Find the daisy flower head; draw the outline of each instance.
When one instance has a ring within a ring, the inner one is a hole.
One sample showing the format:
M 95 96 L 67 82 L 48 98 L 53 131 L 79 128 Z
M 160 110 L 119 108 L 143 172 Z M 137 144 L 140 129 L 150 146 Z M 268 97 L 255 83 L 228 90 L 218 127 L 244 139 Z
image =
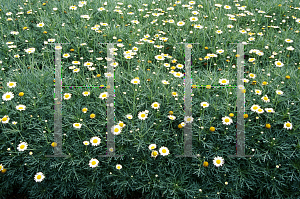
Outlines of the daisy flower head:
M 82 93 L 84 96 L 89 96 L 90 94 L 90 92 L 88 91 L 86 91 Z
M 89 166 L 93 168 L 97 167 L 99 163 L 100 162 L 96 159 L 92 158 L 89 162 Z
M 111 130 L 112 134 L 117 135 L 119 135 L 121 132 L 121 127 L 119 125 L 115 125 L 113 126 L 112 126 Z
M 160 104 L 157 102 L 153 102 L 155 103 L 152 103 L 151 107 L 155 109 L 159 109 L 160 108 Z
M 9 115 L 5 115 L 0 121 L 3 123 L 8 123 L 10 119 L 8 116 Z
M 83 144 L 87 146 L 88 144 L 89 146 L 89 142 L 88 141 L 84 141 Z
M 105 77 L 110 78 L 114 76 L 114 74 L 113 74 L 109 72 L 110 73 L 104 73 L 105 75 Z
M 248 60 L 249 62 L 253 62 L 257 59 L 253 58 L 249 58 Z
M 126 115 L 127 119 L 132 119 L 134 117 L 132 115 L 128 114 Z
M 38 172 L 38 174 L 37 172 L 34 178 L 36 182 L 40 182 L 43 181 L 43 180 L 45 177 L 43 173 L 42 172 Z
M 91 142 L 92 146 L 96 146 L 100 145 L 101 141 L 101 139 L 100 138 L 95 136 L 96 137 L 92 137 L 90 140 L 90 144 Z
M 254 105 L 256 104 L 252 105 L 251 110 L 251 111 L 256 112 L 258 112 L 256 111 L 261 108 L 260 107 L 259 105 Z
M 121 121 L 118 121 L 120 122 L 116 125 L 119 125 L 121 128 L 121 130 L 127 125 L 123 123 L 125 122 Z
M 116 165 L 116 169 L 120 170 L 121 168 L 122 170 L 122 165 L 118 164 Z
M 223 33 L 222 30 L 217 30 L 216 33 L 219 34 Z
M 255 94 L 260 95 L 261 95 L 262 91 L 257 89 L 255 89 Z
M 7 92 L 3 94 L 2 98 L 4 101 L 8 101 L 14 98 L 14 94 L 11 92 Z
M 20 151 L 25 151 L 27 148 L 28 144 L 26 142 L 22 142 L 19 144 L 17 149 Z
M 169 82 L 165 80 L 162 80 L 162 83 L 165 84 L 169 84 Z
M 285 39 L 285 42 L 290 43 L 292 43 L 294 41 L 290 39 Z
M 265 108 L 265 111 L 269 113 L 275 113 L 274 109 L 272 108 Z
M 149 146 L 149 150 L 152 150 L 156 148 L 157 147 L 156 144 L 150 144 Z
M 190 17 L 190 21 L 198 21 L 198 18 L 196 17 Z
M 285 65 L 280 61 L 275 61 L 275 65 L 278 67 L 281 67 Z
M 155 58 L 155 59 L 160 60 L 164 60 L 165 59 L 164 56 L 160 55 L 156 55 Z
M 0 170 L 1 172 L 4 168 L 2 164 L 0 164 Z
M 260 107 L 257 111 L 258 114 L 264 113 L 264 110 L 261 108 Z
M 226 6 L 225 4 L 224 9 L 231 9 L 231 6 L 227 5 Z
M 264 102 L 270 102 L 270 99 L 266 96 L 268 95 L 266 95 L 261 98 Z
M 177 24 L 177 26 L 181 26 L 185 25 L 185 22 L 181 21 L 180 20 Z
M 184 74 L 180 72 L 175 72 L 173 73 L 174 77 L 176 77 L 180 78 L 184 76 Z
M 283 92 L 280 90 L 276 90 L 276 93 L 279 95 L 283 95 Z
M 99 97 L 100 98 L 103 100 L 103 99 L 107 99 L 108 95 L 109 97 L 108 92 L 103 92 L 105 93 L 101 93 Z
M 209 107 L 209 103 L 207 102 L 201 102 L 200 106 L 201 105 L 204 109 L 205 108 Z
M 155 150 L 151 152 L 151 157 L 152 157 L 156 158 L 159 154 L 158 155 L 158 151 Z
M 219 79 L 219 83 L 222 85 L 228 85 L 229 84 L 229 80 L 225 79 Z
M 72 94 L 70 93 L 65 93 L 64 96 L 64 100 L 69 100 L 71 98 Z
M 222 166 L 224 163 L 224 159 L 221 157 L 218 156 L 214 158 L 213 163 L 216 167 Z
M 11 88 L 16 87 L 16 82 L 10 82 L 10 80 L 7 84 L 8 87 Z
M 79 129 L 81 128 L 82 124 L 78 123 L 73 123 L 73 127 Z
M 146 112 L 142 111 L 144 112 L 139 112 L 138 118 L 141 120 L 145 120 L 147 117 L 148 116 Z
M 43 27 L 45 25 L 42 21 L 42 23 L 37 24 L 37 27 Z
M 225 51 L 222 49 L 220 49 L 216 51 L 218 54 L 221 54 Z
M 194 27 L 194 28 L 201 29 L 203 28 L 203 26 L 199 24 L 195 24 Z
M 168 115 L 168 118 L 171 120 L 175 120 L 177 118 L 173 115 Z
M 284 127 L 282 127 L 288 129 L 286 130 L 291 130 L 292 128 L 292 123 L 291 123 L 288 121 L 284 123 Z
M 164 147 L 162 147 L 159 149 L 160 155 L 165 156 L 166 156 L 170 153 L 169 152 L 168 148 L 163 146 Z
M 192 116 L 185 116 L 184 120 L 186 124 L 187 123 L 192 123 L 194 119 Z
M 227 125 L 231 125 L 229 124 L 233 123 L 233 121 L 230 117 L 227 116 L 223 117 L 222 118 L 223 122 L 222 120 L 223 124 Z
M 178 93 L 176 92 L 172 92 L 172 96 L 174 97 L 178 96 Z
M 131 82 L 133 84 L 140 84 L 140 80 L 138 79 L 132 79 Z
M 255 79 L 254 78 L 257 76 L 255 74 L 251 73 L 249 74 L 249 78 Z

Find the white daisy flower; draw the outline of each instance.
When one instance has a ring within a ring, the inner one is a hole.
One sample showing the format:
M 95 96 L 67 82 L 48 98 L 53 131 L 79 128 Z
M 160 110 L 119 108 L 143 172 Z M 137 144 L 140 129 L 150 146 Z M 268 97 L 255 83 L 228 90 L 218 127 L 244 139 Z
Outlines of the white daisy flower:
M 138 118 L 142 120 L 145 120 L 147 117 L 147 113 L 143 112 L 139 112 Z
M 173 73 L 174 77 L 176 77 L 180 78 L 184 76 L 185 75 L 180 72 L 175 72 Z
M 90 94 L 90 92 L 88 91 L 86 91 L 82 93 L 84 96 L 89 96 Z
M 62 57 L 66 58 L 70 57 L 70 54 L 66 53 L 62 55 L 64 56 Z
M 172 96 L 174 97 L 178 96 L 177 92 L 172 92 Z
M 132 119 L 133 117 L 133 116 L 129 114 L 125 116 L 128 118 L 126 119 Z
M 4 168 L 2 164 L 0 164 L 0 170 L 1 172 Z
M 194 28 L 201 29 L 204 27 L 199 24 L 195 24 L 194 27 Z
M 93 168 L 97 167 L 99 162 L 97 159 L 92 158 L 89 162 L 89 166 Z
M 216 167 L 222 166 L 224 163 L 224 159 L 221 157 L 218 156 L 214 158 L 213 163 Z
M 26 142 L 22 142 L 18 145 L 17 149 L 20 151 L 25 151 L 27 148 L 28 144 Z
M 272 108 L 265 108 L 265 111 L 269 113 L 275 113 L 274 109 Z
M 177 24 L 177 26 L 181 26 L 185 25 L 185 22 L 181 21 L 180 20 Z
M 249 78 L 255 79 L 254 78 L 257 76 L 255 74 L 251 73 L 249 74 Z
M 162 80 L 162 83 L 165 84 L 169 84 L 169 82 L 165 80 Z
M 261 98 L 264 102 L 270 102 L 270 99 L 266 96 L 268 95 L 266 95 Z
M 114 74 L 113 74 L 109 72 L 110 73 L 104 73 L 105 75 L 105 77 L 109 78 L 114 77 Z
M 34 178 L 36 182 L 40 182 L 43 181 L 43 180 L 45 177 L 43 173 L 42 172 L 38 172 L 38 174 L 37 172 Z
M 156 144 L 150 144 L 148 148 L 149 148 L 149 150 L 155 149 L 157 147 Z
M 65 99 L 63 100 L 69 100 L 71 98 L 72 94 L 70 93 L 65 93 L 63 98 Z
M 198 21 L 198 18 L 196 17 L 190 17 L 190 21 Z
M 200 106 L 201 105 L 204 109 L 205 108 L 209 107 L 209 103 L 207 102 L 201 102 Z
M 259 114 L 264 113 L 264 110 L 260 108 L 257 110 L 258 115 Z
M 2 123 L 8 123 L 10 119 L 8 116 L 9 115 L 6 115 L 1 119 Z
M 231 6 L 227 5 L 226 6 L 225 4 L 224 9 L 231 9 Z
M 84 141 L 83 144 L 85 145 L 89 145 L 89 142 L 88 141 Z
M 101 141 L 102 140 L 98 137 L 93 137 L 90 139 L 90 144 L 91 142 L 92 146 L 96 146 L 100 145 Z
M 233 121 L 230 117 L 227 116 L 223 117 L 222 118 L 223 122 L 222 120 L 223 124 L 227 125 L 231 125 L 229 124 L 233 123 Z
M 83 124 L 77 123 L 73 123 L 73 127 L 76 128 L 80 129 L 82 125 Z
M 11 92 L 7 92 L 3 94 L 5 95 L 2 96 L 2 98 L 4 101 L 8 101 L 14 98 L 14 94 Z
M 292 123 L 291 123 L 288 121 L 284 123 L 284 127 L 282 128 L 285 128 L 289 130 L 293 129 L 292 128 Z
M 77 10 L 77 7 L 75 6 L 70 6 L 69 9 L 72 10 Z
M 229 84 L 229 80 L 225 79 L 219 79 L 219 83 L 222 85 L 228 85 Z
M 155 109 L 159 109 L 160 108 L 160 104 L 157 102 L 153 102 L 155 103 L 152 103 L 151 107 Z
M 104 92 L 100 94 L 99 99 L 100 97 L 103 101 L 103 99 L 107 99 L 108 95 L 109 97 L 108 92 Z
M 140 80 L 138 79 L 132 79 L 131 82 L 133 84 L 140 84 Z
M 156 158 L 159 154 L 158 151 L 155 150 L 151 152 L 151 157 L 152 157 Z
M 37 27 L 43 27 L 45 25 L 42 21 L 42 23 L 37 24 Z
M 256 104 L 252 105 L 251 110 L 251 111 L 256 112 L 258 112 L 256 111 L 261 108 L 260 107 L 259 105 L 254 105 Z
M 283 95 L 283 92 L 280 90 L 276 90 L 276 93 L 279 95 Z
M 217 30 L 216 33 L 219 34 L 224 33 L 220 30 Z
M 8 82 L 7 85 L 10 89 L 11 88 L 16 87 L 16 82 Z
M 280 61 L 276 61 L 275 64 L 277 67 L 281 67 L 285 65 Z
M 285 39 L 285 42 L 290 43 L 292 43 L 294 41 L 290 39 Z
M 155 59 L 160 60 L 164 60 L 165 59 L 164 56 L 160 55 L 156 55 L 155 58 Z
M 168 115 L 168 118 L 172 120 L 175 120 L 177 118 L 173 115 Z
M 170 153 L 169 152 L 168 148 L 163 146 L 164 147 L 162 147 L 159 149 L 160 155 L 165 156 L 166 156 Z
M 218 54 L 221 54 L 225 51 L 221 49 L 220 49 L 216 51 Z
M 253 58 L 249 58 L 248 60 L 249 62 L 253 62 L 257 59 Z
M 114 125 L 113 127 L 112 125 L 111 132 L 111 133 L 115 135 L 119 135 L 121 132 L 121 127 L 118 125 Z
M 118 170 L 122 169 L 122 165 L 118 164 L 117 163 L 116 167 Z
M 255 94 L 260 95 L 261 95 L 262 91 L 257 89 L 255 89 Z
M 290 46 L 286 48 L 287 50 L 292 51 L 295 49 L 291 46 Z
M 26 106 L 24 105 L 20 105 L 16 106 L 16 109 L 21 111 L 24 110 L 25 110 Z
M 121 130 L 127 125 L 123 123 L 125 122 L 121 121 L 118 121 L 120 122 L 116 125 L 119 125 L 121 128 Z
M 185 116 L 184 121 L 187 123 L 192 123 L 194 119 L 192 116 Z
M 182 64 L 178 64 L 175 66 L 179 69 L 183 69 L 184 67 L 184 65 Z

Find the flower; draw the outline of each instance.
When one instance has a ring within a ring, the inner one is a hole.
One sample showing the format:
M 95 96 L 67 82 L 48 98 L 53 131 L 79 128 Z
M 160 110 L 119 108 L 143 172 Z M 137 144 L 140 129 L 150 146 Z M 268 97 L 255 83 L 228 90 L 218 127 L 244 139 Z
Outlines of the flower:
M 226 6 L 225 4 L 224 9 L 231 9 L 231 6 L 227 5 Z
M 122 169 L 122 165 L 118 164 L 117 163 L 116 167 L 118 170 Z
M 255 89 L 255 94 L 260 95 L 261 95 L 262 91 L 257 89 Z
M 187 123 L 192 123 L 194 119 L 192 116 L 185 116 L 184 121 Z
M 132 79 L 131 82 L 133 84 L 140 84 L 140 80 L 138 79 Z
M 96 146 L 100 145 L 101 141 L 102 140 L 98 137 L 93 137 L 90 139 L 90 144 L 91 142 L 92 146 Z
M 221 157 L 218 156 L 214 158 L 213 163 L 216 167 L 222 166 L 224 163 L 224 159 Z
M 257 76 L 255 74 L 251 73 L 249 74 L 249 78 L 255 78 Z
M 1 172 L 4 168 L 2 164 L 0 164 L 0 170 Z
M 118 121 L 120 122 L 116 125 L 119 125 L 121 128 L 121 130 L 127 125 L 123 123 L 125 122 L 121 121 Z
M 18 146 L 18 148 L 16 148 L 20 151 L 23 151 L 27 149 L 28 144 L 25 142 L 21 142 Z
M 2 123 L 8 123 L 10 119 L 8 116 L 9 115 L 6 115 L 1 119 Z
M 89 142 L 88 141 L 84 141 L 83 144 L 85 145 L 89 145 Z
M 77 123 L 73 123 L 73 127 L 75 128 L 79 128 L 80 129 L 82 125 L 83 124 Z
M 65 93 L 63 98 L 65 99 L 63 100 L 69 100 L 70 99 L 72 94 L 70 93 Z
M 155 149 L 157 147 L 156 144 L 150 144 L 149 147 L 150 150 Z
M 268 95 L 266 95 L 261 98 L 264 102 L 270 102 L 270 99 L 266 96 Z
M 219 79 L 219 83 L 222 85 L 228 85 L 229 84 L 229 80 L 225 79 Z
M 208 167 L 209 163 L 206 161 L 204 161 L 203 164 L 204 167 Z
M 285 42 L 290 43 L 292 43 L 294 41 L 290 39 L 285 39 Z
M 181 26 L 185 25 L 185 22 L 181 21 L 180 20 L 177 24 L 177 26 Z
M 5 95 L 2 96 L 2 98 L 4 101 L 8 101 L 12 99 L 13 97 L 14 99 L 14 94 L 11 92 L 7 92 L 3 94 Z
M 229 124 L 233 123 L 233 121 L 230 117 L 226 116 L 224 117 L 222 117 L 223 123 L 223 124 L 227 125 L 231 125 Z
M 98 166 L 99 161 L 96 159 L 92 158 L 89 162 L 89 166 L 93 168 Z
M 284 127 L 282 128 L 285 128 L 289 130 L 293 129 L 292 128 L 292 123 L 291 123 L 288 121 L 284 123 Z
M 151 157 L 152 157 L 156 158 L 159 154 L 158 155 L 158 151 L 155 150 L 151 152 Z
M 11 88 L 16 87 L 16 82 L 8 82 L 7 85 L 10 89 Z
M 43 180 L 45 177 L 43 173 L 42 172 L 38 172 L 38 174 L 37 172 L 34 178 L 36 182 L 40 182 L 43 181 Z
M 180 72 L 175 72 L 173 73 L 174 77 L 179 77 L 180 78 L 184 76 L 185 75 Z
M 105 93 L 101 93 L 99 97 L 100 98 L 103 100 L 103 99 L 107 99 L 108 95 L 109 97 L 108 92 L 103 92 Z
M 276 90 L 276 93 L 279 95 L 283 95 L 283 92 L 280 90 Z
M 111 130 L 112 134 L 117 135 L 119 135 L 121 132 L 121 127 L 119 125 L 115 125 L 113 126 L 112 126 Z
M 220 30 L 217 30 L 216 33 L 219 34 L 224 33 Z
M 133 116 L 129 114 L 125 116 L 128 118 L 126 119 L 132 119 Z
M 260 107 L 259 105 L 254 105 L 256 104 L 252 105 L 251 110 L 251 111 L 256 112 L 258 112 L 256 111 L 261 108 Z
M 207 102 L 201 102 L 201 104 L 200 105 L 204 108 L 209 107 L 209 103 Z
M 215 127 L 211 127 L 208 129 L 212 132 L 216 131 L 215 130 Z
M 43 27 L 45 25 L 42 21 L 42 23 L 37 24 L 37 27 Z
M 280 61 L 276 61 L 275 64 L 277 67 L 281 67 L 285 65 Z
M 176 118 L 176 117 L 172 115 L 168 115 L 168 118 L 172 120 L 175 120 Z
M 160 105 L 158 102 L 153 102 L 155 103 L 152 103 L 151 107 L 155 109 L 159 109 Z
M 273 108 L 265 108 L 265 111 L 270 113 L 274 113 L 275 111 L 274 112 Z
M 84 96 L 89 96 L 90 94 L 90 92 L 88 91 L 86 91 L 82 93 Z
M 142 120 L 145 120 L 147 117 L 147 113 L 145 112 L 139 112 L 138 118 Z
M 164 60 L 165 59 L 164 56 L 160 55 L 156 55 L 155 58 L 155 59 L 160 60 Z
M 166 156 L 170 153 L 169 152 L 168 148 L 163 146 L 164 147 L 162 147 L 159 149 L 160 155 L 165 156 Z

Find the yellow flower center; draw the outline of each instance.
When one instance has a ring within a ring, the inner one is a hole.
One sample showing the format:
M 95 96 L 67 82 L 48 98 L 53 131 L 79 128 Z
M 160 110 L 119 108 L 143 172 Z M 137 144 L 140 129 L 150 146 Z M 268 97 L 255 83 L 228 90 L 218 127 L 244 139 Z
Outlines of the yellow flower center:
M 21 145 L 20 148 L 23 149 L 25 148 L 25 145 Z
M 10 98 L 10 95 L 7 95 L 6 98 Z
M 119 126 L 123 127 L 124 125 L 124 123 L 120 123 Z
M 41 179 L 41 175 L 39 175 L 38 174 L 37 179 Z
M 219 160 L 216 160 L 216 163 L 219 164 L 221 163 L 221 160 L 217 159 Z
M 103 94 L 103 97 L 106 97 L 106 94 Z
M 166 149 L 163 149 L 162 152 L 165 153 L 167 152 Z
M 281 65 L 281 63 L 278 63 L 278 65 Z
M 95 140 L 94 138 L 93 143 L 97 143 L 98 142 L 96 138 Z
M 141 114 L 141 117 L 145 117 L 145 114 Z
M 121 169 L 121 167 L 119 166 L 116 167 L 119 169 Z
M 222 80 L 222 83 L 226 83 L 226 80 Z
M 66 96 L 67 99 L 69 96 L 68 94 L 64 96 Z
M 96 163 L 96 161 L 92 161 L 92 165 L 95 165 Z
M 5 116 L 2 120 L 2 121 L 6 121 L 7 119 Z
M 255 110 L 259 108 L 256 106 L 252 108 Z
M 153 156 L 157 156 L 158 153 L 155 151 L 153 152 Z
M 154 104 L 154 107 L 158 107 L 158 105 L 156 104 Z
M 120 129 L 116 128 L 115 127 L 114 132 L 118 132 L 119 130 Z
M 229 122 L 229 119 L 227 118 L 226 117 L 225 122 Z
M 265 100 L 268 100 L 268 98 L 266 97 L 262 98 Z
M 288 127 L 292 126 L 288 123 L 285 125 Z

